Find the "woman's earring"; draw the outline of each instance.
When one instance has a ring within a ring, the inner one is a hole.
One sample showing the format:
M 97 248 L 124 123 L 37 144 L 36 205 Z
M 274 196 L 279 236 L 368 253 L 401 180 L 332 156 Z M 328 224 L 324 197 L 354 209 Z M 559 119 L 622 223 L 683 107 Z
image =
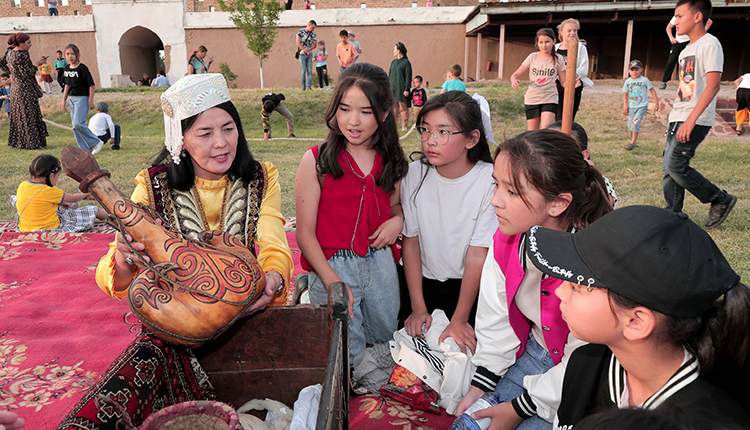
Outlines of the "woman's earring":
M 182 158 L 186 158 L 187 155 L 187 151 L 183 149 L 180 154 L 181 159 Z

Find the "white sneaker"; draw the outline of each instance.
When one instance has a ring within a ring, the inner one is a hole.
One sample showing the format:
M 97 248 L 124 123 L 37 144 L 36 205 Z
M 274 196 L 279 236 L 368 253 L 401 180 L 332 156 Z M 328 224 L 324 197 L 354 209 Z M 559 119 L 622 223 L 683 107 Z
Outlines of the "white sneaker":
M 97 145 L 92 148 L 91 153 L 94 155 L 98 154 L 101 150 L 103 148 L 104 142 L 100 141 Z
M 326 86 L 326 91 L 329 91 L 330 90 L 330 86 Z

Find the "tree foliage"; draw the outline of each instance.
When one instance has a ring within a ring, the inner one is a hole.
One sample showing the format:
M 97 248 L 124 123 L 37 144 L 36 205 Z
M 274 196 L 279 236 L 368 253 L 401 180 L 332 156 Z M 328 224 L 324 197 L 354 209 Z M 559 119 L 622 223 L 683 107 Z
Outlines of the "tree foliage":
M 219 4 L 222 10 L 230 13 L 230 18 L 235 25 L 245 36 L 247 40 L 247 47 L 258 57 L 262 67 L 263 60 L 267 59 L 275 41 L 279 16 L 283 8 L 277 0 L 233 0 L 227 1 L 219 0 Z

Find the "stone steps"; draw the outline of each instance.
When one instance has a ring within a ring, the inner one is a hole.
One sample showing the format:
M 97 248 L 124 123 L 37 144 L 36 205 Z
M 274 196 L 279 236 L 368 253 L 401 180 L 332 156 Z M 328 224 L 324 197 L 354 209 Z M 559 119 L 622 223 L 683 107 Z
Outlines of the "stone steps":
M 718 137 L 744 139 L 750 140 L 750 133 L 747 133 L 742 136 L 737 136 L 735 132 L 736 123 L 735 114 L 737 104 L 735 99 L 718 98 L 716 105 L 716 121 L 708 135 L 710 137 Z M 668 118 L 673 106 L 674 98 L 665 98 L 659 99 L 659 106 L 660 110 L 656 114 L 658 119 L 666 126 L 668 125 Z

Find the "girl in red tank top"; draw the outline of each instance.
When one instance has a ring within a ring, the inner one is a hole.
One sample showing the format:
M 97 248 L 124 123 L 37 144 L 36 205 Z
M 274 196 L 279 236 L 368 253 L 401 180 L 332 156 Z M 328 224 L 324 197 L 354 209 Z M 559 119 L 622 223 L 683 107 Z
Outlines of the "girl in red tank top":
M 395 262 L 398 257 L 394 245 L 403 225 L 403 214 L 400 204 L 400 180 L 406 175 L 408 164 L 401 149 L 392 108 L 394 101 L 387 75 L 381 68 L 360 62 L 347 69 L 338 82 L 325 116 L 329 132 L 325 142 L 307 151 L 300 162 L 295 181 L 295 192 L 297 223 L 297 238 L 302 254 L 302 266 L 309 271 L 308 285 L 312 303 L 327 303 L 327 286 L 335 282 L 344 282 L 348 287 L 350 322 L 350 353 L 351 359 L 365 348 L 366 343 L 372 344 L 389 340 L 396 329 L 399 306 L 399 289 Z

